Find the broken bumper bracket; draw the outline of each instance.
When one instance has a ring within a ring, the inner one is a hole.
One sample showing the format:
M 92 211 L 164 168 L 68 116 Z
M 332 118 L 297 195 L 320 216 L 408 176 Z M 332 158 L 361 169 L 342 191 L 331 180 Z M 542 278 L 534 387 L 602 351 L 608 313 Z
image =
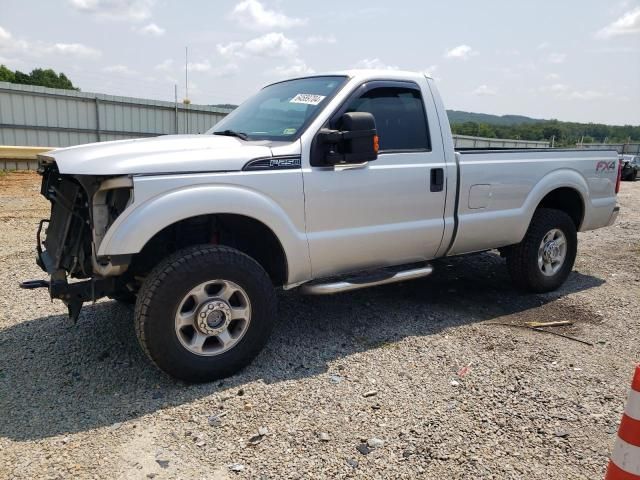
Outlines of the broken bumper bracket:
M 37 259 L 51 277 L 51 281 L 43 280 L 31 280 L 20 283 L 20 287 L 25 289 L 48 288 L 51 299 L 60 299 L 67 305 L 70 319 L 76 321 L 84 302 L 93 301 L 108 295 L 115 291 L 116 286 L 114 277 L 95 278 L 71 283 L 68 282 L 64 271 L 60 269 L 56 269 L 47 251 L 43 251 L 39 250 Z

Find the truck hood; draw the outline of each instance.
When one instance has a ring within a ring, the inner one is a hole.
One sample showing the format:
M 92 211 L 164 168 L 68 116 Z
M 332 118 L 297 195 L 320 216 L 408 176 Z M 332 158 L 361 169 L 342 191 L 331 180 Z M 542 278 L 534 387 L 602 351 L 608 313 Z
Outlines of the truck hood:
M 270 141 L 257 141 L 247 142 L 235 137 L 204 135 L 171 135 L 139 139 L 103 142 L 58 149 L 48 152 L 44 156 L 53 158 L 56 162 L 59 172 L 63 174 L 98 175 L 152 174 L 169 173 L 228 171 L 241 170 L 246 163 L 252 159 L 271 156 Z

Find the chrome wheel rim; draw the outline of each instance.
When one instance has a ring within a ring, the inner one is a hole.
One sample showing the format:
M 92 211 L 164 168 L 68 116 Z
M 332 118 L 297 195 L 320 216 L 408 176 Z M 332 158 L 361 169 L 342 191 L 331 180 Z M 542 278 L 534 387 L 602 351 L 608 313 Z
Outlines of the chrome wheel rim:
M 184 296 L 177 309 L 175 316 L 175 330 L 179 340 L 183 346 L 192 353 L 205 356 L 213 356 L 221 354 L 233 348 L 242 338 L 246 332 L 251 320 L 251 307 L 248 295 L 239 285 L 227 280 L 212 280 L 202 283 L 193 288 Z
M 539 247 L 538 256 L 538 266 L 542 274 L 546 276 L 554 276 L 562 267 L 566 258 L 567 248 L 567 242 L 564 233 L 558 229 L 552 229 L 544 235 Z

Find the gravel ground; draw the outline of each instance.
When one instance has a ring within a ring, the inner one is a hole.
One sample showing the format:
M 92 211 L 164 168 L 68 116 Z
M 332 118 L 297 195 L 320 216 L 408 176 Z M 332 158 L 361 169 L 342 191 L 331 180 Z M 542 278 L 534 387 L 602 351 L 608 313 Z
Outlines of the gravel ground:
M 76 326 L 70 323 L 60 302 L 50 302 L 45 291 L 20 291 L 18 281 L 43 277 L 34 263 L 34 233 L 38 219 L 47 215 L 47 203 L 38 196 L 39 180 L 35 174 L 0 175 L 0 413 L 0 478 L 191 478 L 462 478 L 601 479 L 616 433 L 633 369 L 640 353 L 640 207 L 640 183 L 623 183 L 619 201 L 623 209 L 615 227 L 582 234 L 575 270 L 562 290 L 545 295 L 522 295 L 512 289 L 502 259 L 490 253 L 438 262 L 432 278 L 322 298 L 280 294 L 280 315 L 271 342 L 250 368 L 222 382 L 194 386 L 176 382 L 153 368 L 141 353 L 135 339 L 130 310 L 108 300 L 85 306 Z M 574 325 L 553 330 L 594 344 L 588 345 L 562 337 L 494 323 L 518 325 L 529 321 L 572 320 Z

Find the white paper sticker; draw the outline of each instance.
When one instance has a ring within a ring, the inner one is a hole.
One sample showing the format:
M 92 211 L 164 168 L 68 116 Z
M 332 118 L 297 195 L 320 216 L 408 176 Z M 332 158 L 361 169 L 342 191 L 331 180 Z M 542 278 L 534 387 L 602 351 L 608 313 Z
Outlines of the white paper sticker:
M 326 97 L 321 95 L 313 94 L 305 94 L 302 93 L 298 94 L 290 100 L 290 103 L 295 103 L 313 105 L 317 105 Z

